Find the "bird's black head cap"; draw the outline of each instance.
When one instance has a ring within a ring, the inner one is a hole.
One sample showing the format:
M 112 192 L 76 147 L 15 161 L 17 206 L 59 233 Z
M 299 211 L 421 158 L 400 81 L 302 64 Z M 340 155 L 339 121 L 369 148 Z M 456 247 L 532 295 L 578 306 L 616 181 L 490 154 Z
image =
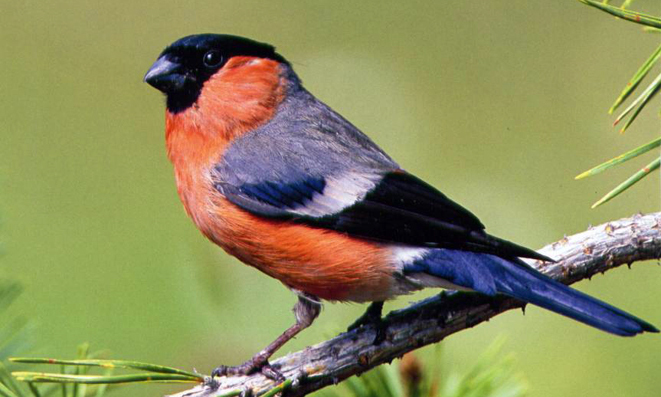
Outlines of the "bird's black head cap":
M 285 58 L 276 52 L 273 46 L 238 36 L 218 34 L 200 34 L 184 37 L 174 42 L 164 50 L 145 76 L 143 80 L 167 95 L 167 106 L 169 111 L 175 113 L 185 110 L 195 103 L 205 82 L 220 69 L 224 66 L 229 59 L 235 56 L 248 56 L 271 59 L 281 63 L 288 64 Z

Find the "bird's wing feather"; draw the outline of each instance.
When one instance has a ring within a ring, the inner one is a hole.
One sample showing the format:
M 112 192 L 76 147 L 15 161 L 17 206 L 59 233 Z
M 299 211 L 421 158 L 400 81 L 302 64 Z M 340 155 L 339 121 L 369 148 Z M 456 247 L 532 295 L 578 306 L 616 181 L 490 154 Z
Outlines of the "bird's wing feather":
M 520 256 L 548 260 L 536 252 L 486 234 L 482 225 L 475 216 L 433 188 L 412 175 L 402 172 L 391 172 L 382 176 L 381 180 L 352 203 L 336 197 L 346 193 L 334 187 L 317 189 L 324 184 L 315 179 L 289 184 L 265 182 L 261 185 L 237 186 L 217 185 L 218 189 L 232 202 L 245 210 L 262 216 L 285 219 L 315 227 L 330 229 L 365 239 L 424 247 L 450 248 L 489 253 L 507 257 Z
M 370 240 L 424 247 L 451 248 L 490 253 L 507 257 L 515 256 L 548 259 L 528 249 L 485 234 L 483 224 L 471 213 L 428 184 L 404 171 L 379 148 L 346 120 L 317 102 L 319 112 L 324 112 L 325 116 L 314 115 L 303 118 L 287 113 L 287 107 L 278 116 L 263 127 L 235 140 L 215 168 L 213 177 L 216 189 L 231 202 L 245 210 L 264 217 L 285 219 L 315 227 L 324 228 Z M 314 109 L 309 102 L 302 108 Z M 325 120 L 321 125 L 317 120 Z

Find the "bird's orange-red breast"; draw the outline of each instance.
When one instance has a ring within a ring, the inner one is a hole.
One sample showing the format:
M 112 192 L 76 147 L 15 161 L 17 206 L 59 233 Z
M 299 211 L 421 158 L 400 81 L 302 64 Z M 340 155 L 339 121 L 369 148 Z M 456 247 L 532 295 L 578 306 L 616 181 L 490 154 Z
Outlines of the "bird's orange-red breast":
M 210 178 L 210 171 L 221 158 L 228 144 L 237 137 L 264 124 L 272 117 L 283 97 L 282 86 L 278 62 L 251 57 L 234 57 L 216 74 L 205 83 L 207 89 L 199 95 L 196 103 L 185 110 L 176 113 L 166 110 L 166 142 L 169 160 L 173 163 L 179 195 L 188 213 L 205 235 L 211 237 L 213 220 L 209 217 L 208 200 L 219 193 L 214 191 Z
M 166 111 L 166 139 L 168 155 L 174 166 L 178 192 L 186 210 L 201 231 L 210 239 L 233 255 L 294 289 L 328 300 L 343 300 L 366 301 L 387 299 L 390 295 L 392 271 L 388 265 L 387 249 L 366 241 L 353 239 L 337 232 L 297 225 L 284 221 L 264 219 L 249 213 L 226 200 L 213 186 L 212 169 L 222 158 L 223 153 L 229 143 L 246 132 L 254 130 L 271 119 L 283 98 L 286 84 L 278 62 L 272 60 L 241 56 L 231 58 L 223 68 L 208 80 L 196 103 L 186 110 L 176 113 Z

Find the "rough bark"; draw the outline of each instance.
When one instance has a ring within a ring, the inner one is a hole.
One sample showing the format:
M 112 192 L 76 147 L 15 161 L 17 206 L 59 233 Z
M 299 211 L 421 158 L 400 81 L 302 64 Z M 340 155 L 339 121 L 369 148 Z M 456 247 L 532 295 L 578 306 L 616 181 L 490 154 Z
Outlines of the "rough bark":
M 332 339 L 281 358 L 271 363 L 289 379 L 295 379 L 286 392 L 288 397 L 301 396 L 369 370 L 384 363 L 388 363 L 408 352 L 439 341 L 452 334 L 477 325 L 504 311 L 525 306 L 522 302 L 506 297 L 491 298 L 473 293 L 448 292 L 419 302 L 407 308 L 392 312 L 385 317 L 387 328 L 385 341 L 377 346 L 373 344 L 376 332 L 372 325 L 344 333 Z M 621 265 L 643 260 L 661 259 L 661 212 L 647 215 L 639 215 L 589 228 L 587 231 L 566 237 L 539 250 L 543 254 L 556 259 L 557 263 L 528 262 L 541 272 L 566 284 L 570 284 Z M 257 396 L 266 393 L 276 385 L 260 373 L 249 376 L 219 378 L 173 396 L 180 397 L 213 397 L 236 395 L 238 390 L 250 391 Z

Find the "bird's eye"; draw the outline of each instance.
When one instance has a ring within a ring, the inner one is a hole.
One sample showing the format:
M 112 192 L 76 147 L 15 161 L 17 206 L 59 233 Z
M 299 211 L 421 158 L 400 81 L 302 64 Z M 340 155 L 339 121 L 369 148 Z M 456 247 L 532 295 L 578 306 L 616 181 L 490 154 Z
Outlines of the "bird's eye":
M 223 61 L 223 57 L 220 53 L 220 52 L 215 50 L 211 50 L 211 51 L 206 52 L 204 56 L 203 57 L 203 62 L 205 66 L 211 68 L 219 66 Z

